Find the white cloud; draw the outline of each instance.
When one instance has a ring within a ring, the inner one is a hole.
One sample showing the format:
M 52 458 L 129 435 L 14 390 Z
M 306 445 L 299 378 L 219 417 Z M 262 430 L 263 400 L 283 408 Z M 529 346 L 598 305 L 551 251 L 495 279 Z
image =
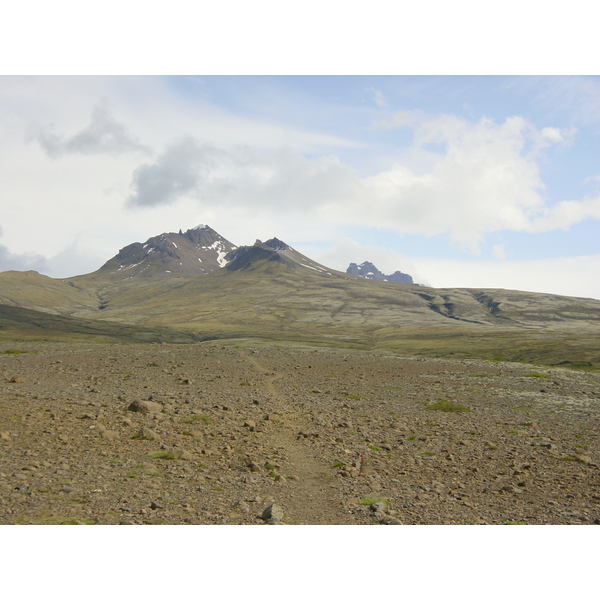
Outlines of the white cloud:
M 390 118 L 377 121 L 372 124 L 372 129 L 380 129 L 384 130 L 389 129 L 393 129 L 411 126 L 413 124 L 419 119 L 423 117 L 423 113 L 418 110 L 402 110 L 394 113 Z
M 511 117 L 499 124 L 486 118 L 474 123 L 453 116 L 443 115 L 414 123 L 414 152 L 420 167 L 411 166 L 409 149 L 406 160 L 374 175 L 360 178 L 353 169 L 334 156 L 307 157 L 290 146 L 263 151 L 245 147 L 225 148 L 202 143 L 189 136 L 170 146 L 152 163 L 139 166 L 133 174 L 130 206 L 153 206 L 172 203 L 183 197 L 195 198 L 201 206 L 251 206 L 254 211 L 294 214 L 306 212 L 329 222 L 391 229 L 398 232 L 430 235 L 450 234 L 452 240 L 476 255 L 486 234 L 500 230 L 541 231 L 570 226 L 587 217 L 600 218 L 599 199 L 562 202 L 552 208 L 547 207 L 538 166 L 540 154 L 545 146 L 565 142 L 565 134 L 556 128 L 537 129 L 522 117 Z M 396 118 L 408 122 L 410 115 Z
M 600 280 L 589 277 L 591 273 L 600 273 L 600 254 L 585 256 L 527 261 L 469 260 L 453 260 L 413 258 L 416 268 L 425 275 L 434 287 L 489 288 L 511 289 L 600 299 Z
M 373 100 L 377 106 L 384 108 L 388 106 L 388 103 L 384 95 L 381 90 L 376 89 L 371 87 L 367 90 L 373 95 Z
M 47 269 L 48 265 L 46 258 L 38 254 L 28 253 L 13 253 L 5 246 L 0 244 L 0 272 L 4 271 L 13 270 L 21 271 L 30 270 L 43 271 Z M 3 230 L 0 227 L 0 236 Z
M 507 257 L 504 245 L 500 243 L 493 246 L 492 253 L 495 258 L 502 260 L 506 259 Z
M 595 197 L 586 197 L 582 200 L 572 200 L 559 202 L 550 208 L 545 209 L 542 215 L 533 221 L 533 227 L 535 231 L 549 231 L 557 229 L 567 230 L 573 225 L 582 221 L 587 218 L 592 218 L 600 220 L 600 196 Z
M 109 154 L 116 155 L 128 152 L 138 152 L 149 153 L 149 149 L 128 133 L 127 128 L 112 116 L 108 102 L 104 98 L 93 109 L 90 124 L 75 134 L 66 137 L 53 131 L 54 127 L 31 127 L 27 137 L 28 141 L 37 141 L 50 158 L 57 158 L 66 154 L 82 154 L 86 155 L 99 154 Z

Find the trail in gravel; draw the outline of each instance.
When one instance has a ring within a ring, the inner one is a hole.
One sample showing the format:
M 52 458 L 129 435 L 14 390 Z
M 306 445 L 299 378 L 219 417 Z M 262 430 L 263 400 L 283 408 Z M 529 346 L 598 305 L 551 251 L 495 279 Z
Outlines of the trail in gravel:
M 351 524 L 356 522 L 349 515 L 344 518 L 344 514 L 340 509 L 343 503 L 338 483 L 330 465 L 324 464 L 314 452 L 297 441 L 298 432 L 306 429 L 309 425 L 300 412 L 291 407 L 286 400 L 285 394 L 278 389 L 277 382 L 286 378 L 285 374 L 273 372 L 249 354 L 243 353 L 253 368 L 264 376 L 264 384 L 270 400 L 269 409 L 276 415 L 280 416 L 282 421 L 271 436 L 271 444 L 280 449 L 285 450 L 288 460 L 289 474 L 298 478 L 293 491 L 286 500 L 286 522 L 308 524 Z

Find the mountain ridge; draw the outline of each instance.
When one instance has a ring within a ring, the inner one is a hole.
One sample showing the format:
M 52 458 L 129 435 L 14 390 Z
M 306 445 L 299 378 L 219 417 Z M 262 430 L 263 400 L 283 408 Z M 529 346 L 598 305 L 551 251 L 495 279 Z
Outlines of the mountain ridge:
M 399 283 L 414 284 L 413 277 L 400 271 L 396 271 L 390 275 L 386 275 L 377 269 L 373 263 L 366 261 L 361 264 L 352 263 L 351 262 L 345 273 L 358 275 L 364 278 Z
M 69 317 L 123 325 L 191 333 L 199 339 L 260 337 L 273 340 L 304 341 L 320 344 L 380 348 L 420 348 L 424 341 L 438 349 L 442 340 L 477 340 L 476 347 L 490 342 L 496 336 L 527 336 L 527 342 L 512 341 L 505 350 L 517 356 L 533 335 L 553 346 L 561 340 L 560 358 L 568 361 L 575 353 L 581 361 L 590 357 L 572 348 L 591 348 L 596 352 L 600 321 L 600 301 L 548 294 L 537 294 L 515 290 L 455 288 L 434 289 L 414 284 L 378 280 L 336 271 L 306 257 L 278 238 L 255 242 L 252 246 L 235 246 L 207 225 L 177 233 L 165 233 L 127 246 L 95 272 L 61 280 L 30 272 L 0 272 L 0 304 Z M 411 336 L 411 346 L 399 342 Z M 454 350 L 464 354 L 462 345 Z

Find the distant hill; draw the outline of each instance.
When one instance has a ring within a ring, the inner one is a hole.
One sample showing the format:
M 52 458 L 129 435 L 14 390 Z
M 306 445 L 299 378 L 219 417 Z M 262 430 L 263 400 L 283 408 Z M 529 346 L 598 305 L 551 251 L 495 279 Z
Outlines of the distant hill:
M 58 316 L 63 319 L 34 318 L 40 326 L 27 331 L 29 335 L 53 329 L 79 335 L 107 335 L 113 339 L 198 341 L 209 339 L 261 338 L 280 343 L 297 342 L 351 348 L 380 348 L 409 353 L 462 356 L 486 356 L 514 360 L 540 360 L 546 364 L 600 364 L 600 304 L 599 300 L 496 289 L 429 288 L 412 283 L 410 276 L 397 272 L 398 278 L 383 275 L 370 262 L 355 266 L 355 272 L 342 273 L 318 263 L 276 238 L 248 246 L 236 246 L 206 225 L 183 232 L 166 233 L 126 246 L 96 272 L 66 279 L 53 279 L 32 271 L 0 273 L 0 304 Z M 18 338 L 29 313 L 11 311 L 0 324 L 0 338 L 14 331 Z
M 359 265 L 355 263 L 351 263 L 346 271 L 346 273 L 360 276 L 369 279 L 399 283 L 414 284 L 413 279 L 410 275 L 397 271 L 390 275 L 386 275 L 377 269 L 373 263 L 366 261 Z

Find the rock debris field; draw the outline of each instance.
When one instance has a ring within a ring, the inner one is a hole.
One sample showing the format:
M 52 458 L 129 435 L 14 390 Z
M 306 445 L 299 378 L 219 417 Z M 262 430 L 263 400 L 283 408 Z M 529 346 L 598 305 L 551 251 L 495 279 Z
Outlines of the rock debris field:
M 600 524 L 599 439 L 600 375 L 520 364 L 405 357 L 373 352 L 269 346 L 246 340 L 235 346 L 216 343 L 189 345 L 4 342 L 0 345 L 0 524 L 364 524 Z

